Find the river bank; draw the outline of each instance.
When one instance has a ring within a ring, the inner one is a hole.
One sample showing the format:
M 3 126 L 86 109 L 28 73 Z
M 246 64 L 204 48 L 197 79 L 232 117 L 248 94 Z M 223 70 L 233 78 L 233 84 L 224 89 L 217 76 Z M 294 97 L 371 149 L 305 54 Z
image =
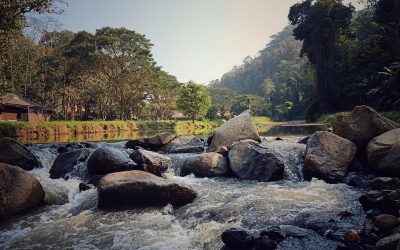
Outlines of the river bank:
M 211 121 L 207 120 L 199 121 L 185 121 L 159 120 L 157 121 L 63 121 L 31 122 L 0 121 L 0 137 L 8 137 L 16 139 L 23 144 L 30 143 L 44 143 L 67 142 L 92 141 L 116 141 L 139 138 L 153 134 L 162 131 L 168 131 L 177 134 L 191 134 L 208 136 L 214 129 L 222 124 L 222 120 Z M 262 132 L 266 126 L 273 124 L 268 117 L 254 117 L 253 119 L 255 124 Z

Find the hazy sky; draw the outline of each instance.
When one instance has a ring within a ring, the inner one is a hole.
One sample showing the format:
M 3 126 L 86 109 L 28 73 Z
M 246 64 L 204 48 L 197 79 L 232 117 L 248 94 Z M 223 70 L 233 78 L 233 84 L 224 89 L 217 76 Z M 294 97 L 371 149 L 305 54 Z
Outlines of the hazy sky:
M 61 28 L 77 31 L 84 30 L 92 32 L 104 26 L 119 27 L 125 27 L 146 35 L 154 45 L 152 50 L 155 60 L 164 70 L 177 77 L 179 81 L 184 82 L 191 80 L 201 83 L 207 83 L 212 80 L 220 77 L 234 66 L 240 64 L 245 56 L 255 56 L 270 40 L 270 36 L 278 32 L 288 23 L 287 16 L 290 6 L 300 0 L 67 0 L 68 6 L 64 8 L 65 12 L 60 16 L 56 17 L 63 26 Z

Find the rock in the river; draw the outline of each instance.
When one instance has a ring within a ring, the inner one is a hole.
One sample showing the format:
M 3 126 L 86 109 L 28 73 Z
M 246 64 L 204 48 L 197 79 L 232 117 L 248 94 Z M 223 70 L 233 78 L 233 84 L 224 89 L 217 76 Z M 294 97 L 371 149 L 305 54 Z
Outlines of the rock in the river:
M 131 159 L 122 152 L 116 149 L 109 147 L 104 147 L 96 150 L 92 153 L 88 160 L 87 166 L 88 170 L 91 175 L 104 175 L 110 173 L 135 169 L 139 168 Z
M 43 188 L 37 179 L 32 176 L 21 168 L 14 166 L 6 164 L 0 163 L 0 218 L 2 218 L 20 213 L 41 205 L 43 203 L 45 195 Z
M 400 224 L 399 221 L 396 216 L 391 215 L 387 214 L 382 214 L 374 218 L 374 225 L 380 230 L 385 233 L 387 233 L 391 231 L 395 228 Z
M 221 236 L 223 242 L 227 245 L 229 249 L 238 250 L 245 250 L 249 249 L 249 250 L 253 248 L 254 240 L 254 236 L 249 232 L 243 229 L 237 228 L 232 228 L 223 232 Z
M 143 171 L 137 170 L 130 171 L 126 171 L 108 174 L 102 178 L 98 184 L 98 208 L 105 209 L 137 208 L 153 206 L 164 206 L 168 204 L 179 207 L 191 202 L 197 197 L 197 193 L 190 187 L 171 180 L 165 179 Z
M 130 155 L 129 157 L 138 164 L 146 171 L 155 175 L 160 176 L 163 172 L 167 171 L 168 167 L 172 164 L 171 159 L 167 156 L 154 152 L 142 149 L 137 149 L 139 150 L 134 150 Z
M 273 250 L 277 248 L 277 243 L 271 239 L 267 236 L 261 236 L 257 238 L 256 238 L 254 242 L 254 249 L 257 250 Z
M 364 149 L 364 148 L 368 143 L 371 139 L 386 132 L 396 128 L 400 128 L 400 124 L 397 123 L 379 114 L 373 109 L 370 107 L 364 105 L 355 107 L 351 113 L 337 117 L 333 123 L 333 133 L 349 140 L 356 144 L 360 149 Z
M 361 239 L 357 231 L 358 230 L 352 229 L 351 229 L 347 231 L 344 236 L 344 241 L 347 242 L 359 242 Z
M 391 176 L 400 177 L 400 129 L 394 129 L 378 136 L 372 139 L 367 146 L 368 164 L 371 170 L 380 175 L 387 175 Z
M 185 176 L 193 173 L 196 177 L 211 177 L 224 176 L 230 173 L 230 171 L 227 160 L 225 157 L 220 154 L 211 152 L 201 154 L 189 156 L 185 158 L 178 162 L 176 167 L 180 170 L 180 175 Z
M 88 158 L 92 151 L 90 149 L 84 148 L 82 149 L 78 149 L 59 154 L 56 158 L 50 170 L 50 178 L 55 179 L 61 178 L 65 178 L 67 174 L 71 173 L 74 169 L 75 166 L 80 162 L 84 162 Z
M 369 211 L 367 210 L 373 209 L 381 211 L 381 212 L 393 215 L 398 216 L 399 211 L 400 207 L 400 189 L 398 189 L 393 191 L 387 192 L 376 193 L 376 192 L 372 193 L 368 193 L 360 197 L 359 200 L 364 210 L 365 211 Z
M 205 147 L 204 142 L 200 139 L 192 135 L 182 135 L 175 138 L 159 149 L 159 150 L 164 152 L 167 153 L 199 153 L 203 152 Z
M 228 154 L 230 168 L 239 178 L 246 179 L 262 181 L 274 181 L 279 180 L 283 178 L 284 168 L 284 163 L 267 148 L 266 148 L 261 145 L 256 141 L 252 140 L 243 140 L 233 144 Z
M 251 139 L 260 142 L 261 140 L 257 131 L 257 129 L 252 120 L 252 117 L 249 111 L 245 111 L 234 118 L 231 119 L 215 130 L 209 150 L 210 151 L 216 151 L 220 146 L 224 146 L 228 148 L 235 142 L 246 139 Z
M 383 238 L 376 243 L 376 248 L 379 250 L 395 250 L 400 240 L 400 233 L 399 233 Z
M 310 136 L 307 136 L 302 139 L 298 141 L 298 143 L 303 144 L 307 144 L 307 143 L 310 138 Z
M 383 177 L 379 177 L 375 178 L 369 182 L 369 187 L 372 189 L 378 190 L 389 189 L 395 189 L 400 188 L 400 180 L 399 178 Z
M 0 139 L 0 163 L 4 163 L 20 167 L 25 170 L 31 170 L 34 168 L 41 167 L 41 163 L 37 159 L 25 146 L 10 138 L 5 137 Z
M 357 148 L 351 141 L 340 137 L 332 133 L 324 131 L 318 131 L 311 136 L 307 143 L 306 156 L 303 170 L 306 177 L 317 177 L 329 182 L 337 182 L 343 179 L 347 172 L 348 167 L 355 155 Z
M 171 133 L 167 132 L 163 132 L 144 139 L 144 143 L 145 142 L 147 148 L 153 150 L 153 149 L 156 150 L 163 146 L 167 144 L 177 137 L 177 136 Z
M 147 148 L 147 146 L 144 140 L 130 140 L 125 144 L 125 148 L 133 149 L 137 147 Z

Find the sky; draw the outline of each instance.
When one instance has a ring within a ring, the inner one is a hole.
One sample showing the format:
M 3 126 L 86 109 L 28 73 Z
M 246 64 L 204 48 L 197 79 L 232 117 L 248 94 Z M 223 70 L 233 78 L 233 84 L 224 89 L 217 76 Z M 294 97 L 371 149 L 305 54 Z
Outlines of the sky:
M 64 13 L 55 17 L 61 25 L 61 29 L 67 29 L 75 32 L 85 30 L 93 33 L 98 29 L 105 26 L 116 27 L 125 27 L 145 35 L 154 44 L 152 51 L 156 62 L 164 70 L 177 77 L 180 82 L 186 82 L 190 80 L 205 84 L 220 77 L 234 66 L 240 64 L 246 56 L 255 56 L 269 41 L 271 36 L 275 34 L 288 24 L 287 16 L 291 5 L 300 0 L 66 0 L 68 6 L 62 6 Z

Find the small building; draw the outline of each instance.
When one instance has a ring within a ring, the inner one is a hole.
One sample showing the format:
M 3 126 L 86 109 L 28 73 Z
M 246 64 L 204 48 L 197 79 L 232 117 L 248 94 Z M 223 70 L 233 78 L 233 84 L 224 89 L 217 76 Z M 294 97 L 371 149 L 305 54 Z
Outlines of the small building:
M 26 99 L 10 93 L 0 97 L 0 120 L 23 121 L 48 121 L 50 117 L 50 113 L 48 109 L 47 109 L 42 105 Z

